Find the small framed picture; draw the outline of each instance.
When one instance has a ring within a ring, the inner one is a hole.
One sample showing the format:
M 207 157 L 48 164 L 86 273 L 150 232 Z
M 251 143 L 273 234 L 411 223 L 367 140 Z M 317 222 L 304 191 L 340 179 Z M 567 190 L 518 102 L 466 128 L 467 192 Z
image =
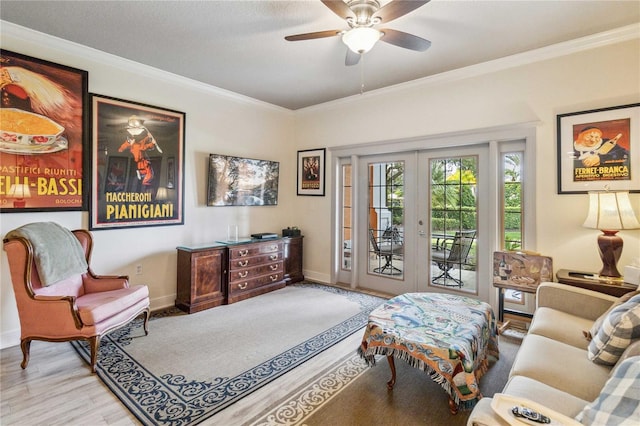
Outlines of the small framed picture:
M 558 194 L 580 194 L 598 190 L 620 190 L 640 193 L 640 104 L 628 105 L 557 115 L 557 128 Z
M 315 149 L 298 151 L 297 166 L 297 195 L 320 196 L 325 196 L 325 155 L 326 151 L 323 147 L 322 149 Z

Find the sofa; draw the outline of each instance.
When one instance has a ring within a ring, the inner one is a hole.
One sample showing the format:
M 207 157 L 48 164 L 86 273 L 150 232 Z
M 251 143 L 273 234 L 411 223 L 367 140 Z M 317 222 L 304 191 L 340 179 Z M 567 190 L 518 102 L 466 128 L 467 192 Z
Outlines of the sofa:
M 501 393 L 481 399 L 474 408 L 468 420 L 468 426 L 521 424 L 509 413 L 500 412 L 499 400 L 519 401 L 553 418 L 560 419 L 559 423 L 566 424 L 577 418 L 576 424 L 624 424 L 628 419 L 633 424 L 640 424 L 640 410 L 637 403 L 640 397 L 640 335 L 640 293 L 636 291 L 619 298 L 596 292 L 563 284 L 547 282 L 538 286 L 535 312 L 528 331 L 515 358 L 507 383 Z M 615 400 L 612 406 L 611 398 L 605 400 L 611 392 L 633 394 L 624 401 L 632 401 L 624 410 L 615 408 Z M 622 391 L 609 389 L 622 381 L 616 376 L 634 374 L 633 389 Z M 622 337 L 606 340 L 612 332 L 611 320 L 625 326 L 613 324 L 614 333 L 621 333 Z M 612 413 L 597 412 L 603 405 L 607 405 Z

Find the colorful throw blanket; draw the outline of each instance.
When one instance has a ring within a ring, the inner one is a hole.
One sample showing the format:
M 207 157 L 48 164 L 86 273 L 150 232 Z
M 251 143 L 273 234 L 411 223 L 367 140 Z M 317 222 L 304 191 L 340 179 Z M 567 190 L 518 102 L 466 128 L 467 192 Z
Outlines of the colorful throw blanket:
M 386 355 L 405 360 L 411 365 L 428 373 L 432 379 L 441 385 L 457 405 L 463 409 L 470 409 L 481 396 L 478 381 L 487 369 L 489 355 L 498 358 L 497 328 L 495 316 L 489 304 L 470 298 L 448 294 L 432 293 L 408 293 L 391 299 L 370 314 L 367 327 L 358 352 L 370 365 L 375 365 L 375 355 Z
M 28 224 L 13 230 L 8 233 L 4 238 L 12 238 L 21 237 L 30 241 L 34 251 L 34 258 L 42 286 L 49 286 L 76 274 L 84 274 L 88 268 L 83 249 L 76 237 L 67 229 L 54 222 L 38 222 Z

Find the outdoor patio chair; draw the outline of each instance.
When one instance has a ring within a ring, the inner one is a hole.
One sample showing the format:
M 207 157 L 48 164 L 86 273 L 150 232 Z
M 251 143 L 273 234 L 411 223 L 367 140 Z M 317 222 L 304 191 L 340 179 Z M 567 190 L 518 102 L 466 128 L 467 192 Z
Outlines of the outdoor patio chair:
M 393 256 L 403 256 L 403 244 L 396 229 L 396 235 L 394 238 L 389 232 L 388 235 L 383 235 L 379 242 L 376 238 L 373 229 L 369 229 L 370 242 L 373 250 L 378 257 L 384 257 L 386 263 L 381 267 L 373 268 L 373 273 L 387 274 L 392 275 L 397 274 L 401 274 L 402 270 L 392 265 Z
M 457 287 L 462 287 L 463 283 L 461 279 L 453 277 L 449 271 L 455 267 L 462 269 L 463 265 L 467 264 L 467 259 L 476 236 L 476 230 L 471 230 L 467 231 L 457 231 L 454 236 L 440 239 L 439 244 L 431 251 L 431 259 L 443 273 L 431 279 L 433 284 L 448 286 L 447 280 L 453 281 Z M 443 279 L 443 283 L 437 283 L 439 279 Z

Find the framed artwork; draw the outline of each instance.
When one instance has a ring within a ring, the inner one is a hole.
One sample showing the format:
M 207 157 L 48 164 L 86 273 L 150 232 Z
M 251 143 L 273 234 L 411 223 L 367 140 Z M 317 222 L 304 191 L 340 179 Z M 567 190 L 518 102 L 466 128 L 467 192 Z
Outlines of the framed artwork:
M 493 253 L 493 284 L 495 287 L 512 289 L 513 290 L 534 293 L 541 282 L 553 281 L 553 262 L 551 257 L 525 253 L 521 252 L 499 251 Z
M 88 72 L 5 50 L 0 50 L 0 88 L 2 103 L 0 111 L 0 213 L 39 211 L 87 210 L 87 181 L 85 174 L 88 145 Z
M 598 190 L 620 190 L 640 193 L 640 103 L 628 105 L 557 115 L 557 128 L 558 194 L 580 194 Z
M 209 154 L 207 201 L 207 206 L 273 206 L 278 204 L 279 168 L 279 162 L 268 160 L 253 159 L 241 157 L 216 154 Z
M 185 113 L 99 95 L 91 94 L 91 121 L 92 125 L 91 168 L 90 229 L 95 230 L 146 226 L 179 225 L 184 223 L 184 175 Z
M 325 196 L 325 148 L 320 149 L 304 150 L 297 152 L 297 195 L 321 196 Z

